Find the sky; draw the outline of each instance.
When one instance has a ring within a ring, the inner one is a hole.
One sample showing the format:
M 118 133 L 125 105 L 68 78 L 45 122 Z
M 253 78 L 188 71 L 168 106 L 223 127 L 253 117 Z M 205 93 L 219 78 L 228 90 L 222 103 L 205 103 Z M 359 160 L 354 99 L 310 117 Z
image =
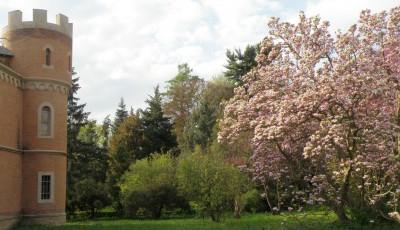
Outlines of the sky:
M 113 116 L 121 97 L 125 100 L 127 106 L 136 109 L 145 107 L 145 99 L 153 93 L 154 87 L 158 84 L 163 88 L 166 82 L 175 76 L 178 64 L 188 63 L 196 74 L 205 79 L 210 79 L 223 73 L 226 62 L 225 53 L 227 49 L 245 48 L 249 44 L 255 44 L 261 41 L 268 33 L 267 23 L 270 17 L 278 17 L 282 20 L 296 22 L 299 11 L 304 11 L 307 16 L 319 15 L 323 19 L 331 22 L 333 32 L 339 29 L 344 30 L 356 22 L 360 11 L 368 8 L 375 12 L 386 10 L 400 5 L 400 0 L 201 0 L 31 0 L 0 1 L 0 26 L 7 25 L 7 12 L 18 9 L 23 11 L 23 21 L 32 21 L 32 9 L 48 9 L 48 22 L 55 22 L 55 15 L 59 13 L 66 14 L 74 25 L 73 50 L 73 65 L 80 78 L 81 88 L 78 95 L 83 103 L 87 103 L 86 110 L 91 112 L 91 118 L 101 122 L 107 114 Z

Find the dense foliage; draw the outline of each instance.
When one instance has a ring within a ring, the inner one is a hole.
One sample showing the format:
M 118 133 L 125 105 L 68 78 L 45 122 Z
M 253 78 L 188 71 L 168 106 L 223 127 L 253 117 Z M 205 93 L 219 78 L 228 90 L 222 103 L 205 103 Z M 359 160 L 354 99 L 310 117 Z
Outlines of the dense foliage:
M 217 119 L 222 118 L 223 106 L 223 102 L 227 101 L 233 94 L 233 85 L 225 77 L 219 77 L 207 82 L 199 97 L 197 106 L 194 107 L 186 121 L 183 135 L 184 145 L 180 146 L 185 150 L 193 150 L 195 146 L 199 145 L 203 150 L 211 144 L 216 139 L 217 133 Z
M 143 151 L 146 156 L 156 152 L 163 153 L 168 152 L 168 151 L 177 147 L 176 138 L 172 132 L 173 126 L 169 118 L 165 116 L 163 111 L 162 104 L 162 96 L 159 90 L 158 85 L 154 90 L 154 95 L 149 97 L 146 101 L 148 106 L 145 110 L 141 112 L 141 117 L 140 117 L 142 124 L 144 142 L 143 145 Z
M 194 202 L 196 211 L 203 215 L 207 215 L 211 217 L 213 221 L 220 221 L 224 212 L 230 209 L 236 197 L 241 195 L 245 179 L 241 172 L 236 168 L 228 163 L 224 163 L 223 159 L 218 154 L 204 153 L 198 150 L 192 154 L 183 156 L 179 163 L 177 171 L 177 178 L 179 189 L 188 199 Z
M 229 143 L 234 142 L 240 132 L 250 132 L 253 152 L 248 169 L 253 175 L 254 180 L 262 184 L 272 183 L 284 193 L 290 192 L 285 188 L 296 187 L 301 190 L 296 192 L 294 197 L 309 203 L 322 203 L 329 206 L 344 223 L 350 217 L 361 221 L 382 217 L 388 218 L 388 212 L 397 211 L 399 190 L 399 162 L 395 160 L 398 154 L 397 139 L 399 130 L 397 112 L 397 93 L 399 89 L 400 21 L 400 8 L 394 8 L 388 13 L 371 14 L 368 10 L 362 12 L 358 23 L 345 32 L 339 32 L 334 38 L 329 31 L 329 23 L 321 21 L 319 17 L 306 18 L 302 13 L 298 24 L 283 22 L 274 17 L 269 24 L 269 36 L 261 43 L 261 54 L 257 56 L 258 66 L 245 76 L 243 86 L 236 88 L 234 96 L 226 107 L 220 140 Z M 263 55 L 263 50 L 272 50 L 268 55 Z M 310 191 L 305 185 L 311 185 Z M 265 196 L 269 196 L 267 188 Z
M 184 146 L 184 139 L 183 134 L 186 121 L 190 114 L 192 110 L 198 102 L 199 96 L 204 84 L 204 80 L 195 75 L 193 75 L 192 70 L 187 63 L 178 66 L 178 74 L 172 79 L 167 82 L 166 91 L 164 94 L 165 98 L 164 109 L 165 114 L 173 120 L 174 126 L 173 131 L 176 136 L 178 144 L 181 146 Z
M 121 99 L 114 118 L 106 117 L 101 126 L 90 119 L 75 95 L 79 87 L 75 78 L 68 102 L 68 212 L 85 211 L 93 218 L 101 208 L 112 203 L 117 214 L 132 218 L 159 218 L 177 214 L 195 213 L 204 217 L 209 216 L 214 221 L 221 221 L 225 212 L 233 212 L 238 219 L 242 211 L 278 213 L 300 211 L 309 206 L 328 207 L 344 224 L 350 220 L 364 224 L 385 220 L 400 220 L 398 211 L 400 191 L 399 116 L 400 64 L 400 6 L 388 12 L 373 14 L 369 10 L 362 11 L 358 24 L 351 26 L 349 30 L 332 35 L 328 23 L 317 17 L 307 18 L 302 12 L 296 24 L 285 22 L 273 17 L 269 23 L 269 35 L 258 45 L 227 52 L 226 70 L 222 76 L 206 81 L 194 74 L 187 63 L 179 65 L 177 75 L 167 82 L 164 91 L 157 86 L 146 102 L 146 108 L 128 112 L 126 103 Z
M 227 49 L 226 55 L 228 64 L 225 66 L 226 70 L 224 74 L 230 80 L 236 85 L 243 85 L 243 77 L 253 68 L 258 65 L 255 59 L 259 51 L 259 45 L 255 45 L 253 46 L 247 46 L 243 53 L 240 49 L 236 49 L 233 51 Z
M 85 104 L 79 104 L 79 99 L 76 94 L 79 88 L 78 79 L 80 78 L 75 78 L 68 98 L 68 121 L 67 125 L 68 135 L 67 149 L 68 159 L 68 169 L 67 184 L 68 188 L 67 197 L 67 210 L 68 214 L 72 215 L 78 210 L 90 212 L 90 216 L 94 217 L 97 209 L 101 208 L 107 205 L 109 201 L 107 193 L 95 190 L 91 185 L 97 187 L 104 187 L 107 169 L 107 162 L 108 158 L 104 144 L 104 138 L 100 129 L 94 121 L 89 121 L 88 118 L 89 113 L 85 112 Z
M 160 218 L 163 212 L 172 211 L 179 208 L 179 209 L 189 211 L 189 206 L 187 202 L 182 196 L 178 195 L 175 176 L 176 166 L 175 159 L 169 154 L 159 155 L 161 154 L 156 154 L 147 159 L 140 160 L 132 164 L 124 176 L 121 186 L 125 215 L 129 217 L 148 216 L 156 219 Z

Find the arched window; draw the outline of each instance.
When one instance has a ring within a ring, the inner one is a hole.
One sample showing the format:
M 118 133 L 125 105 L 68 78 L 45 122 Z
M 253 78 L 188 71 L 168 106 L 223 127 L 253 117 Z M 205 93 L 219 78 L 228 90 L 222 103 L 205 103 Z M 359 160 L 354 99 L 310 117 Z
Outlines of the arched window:
M 46 48 L 45 53 L 45 64 L 48 66 L 52 65 L 51 64 L 51 52 L 50 48 Z
M 50 107 L 48 106 L 43 106 L 40 110 L 40 116 L 39 133 L 41 137 L 50 137 L 52 134 L 52 112 Z

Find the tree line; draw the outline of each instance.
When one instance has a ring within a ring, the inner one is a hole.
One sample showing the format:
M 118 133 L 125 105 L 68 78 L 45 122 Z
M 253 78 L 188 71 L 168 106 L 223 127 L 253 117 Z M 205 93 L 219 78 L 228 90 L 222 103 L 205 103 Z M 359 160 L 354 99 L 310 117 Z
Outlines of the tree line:
M 211 169 L 213 162 L 217 171 L 232 173 L 237 176 L 241 174 L 238 169 L 226 160 L 225 151 L 217 142 L 218 120 L 222 117 L 223 103 L 232 97 L 234 86 L 242 84 L 240 77 L 254 66 L 258 46 L 248 46 L 244 52 L 238 49 L 234 51 L 227 51 L 226 73 L 211 80 L 207 81 L 193 74 L 193 70 L 186 63 L 179 65 L 176 76 L 167 82 L 164 92 L 156 85 L 153 94 L 146 99 L 146 108 L 128 111 L 127 105 L 121 97 L 113 121 L 108 115 L 101 124 L 89 119 L 89 113 L 85 111 L 85 104 L 80 104 L 77 95 L 79 89 L 78 78 L 74 78 L 68 101 L 68 197 L 67 210 L 71 216 L 82 211 L 87 212 L 90 217 L 95 217 L 102 208 L 112 206 L 117 215 L 134 217 L 141 216 L 161 218 L 161 211 L 179 212 L 182 214 L 207 213 L 215 220 L 219 220 L 221 215 L 233 202 L 236 190 L 224 195 L 209 191 L 218 185 L 222 193 L 226 192 L 230 181 L 223 177 L 212 178 L 212 174 L 200 176 L 203 171 Z M 196 194 L 187 190 L 199 188 L 186 183 L 194 183 L 196 179 L 202 179 L 201 185 L 209 188 L 207 194 Z M 184 169 L 195 163 L 204 162 L 192 178 L 187 178 L 191 172 Z M 214 202 L 209 201 L 210 196 L 221 196 Z M 188 204 L 197 199 L 197 205 Z M 214 179 L 213 186 L 209 184 Z M 195 158 L 200 162 L 193 162 Z
M 246 47 L 244 51 L 239 50 L 227 51 L 225 72 L 220 76 L 208 81 L 196 76 L 188 64 L 179 64 L 176 76 L 169 80 L 163 90 L 156 86 L 153 93 L 146 101 L 146 108 L 128 111 L 122 98 L 113 121 L 107 116 L 101 126 L 90 119 L 76 96 L 79 86 L 76 77 L 70 94 L 68 106 L 68 212 L 72 215 L 78 211 L 86 211 L 92 218 L 104 207 L 113 207 L 117 215 L 135 218 L 158 218 L 177 215 L 194 215 L 208 216 L 215 221 L 220 221 L 228 210 L 239 218 L 242 211 L 280 213 L 284 211 L 302 211 L 309 207 L 323 207 L 334 212 L 341 222 L 354 221 L 361 222 L 399 220 L 400 166 L 398 147 L 399 120 L 398 108 L 400 37 L 400 7 L 373 15 L 368 9 L 362 12 L 358 23 L 345 32 L 338 32 L 334 37 L 329 30 L 329 24 L 318 17 L 307 18 L 302 12 L 297 23 L 282 22 L 274 17 L 269 23 L 269 33 L 259 44 Z

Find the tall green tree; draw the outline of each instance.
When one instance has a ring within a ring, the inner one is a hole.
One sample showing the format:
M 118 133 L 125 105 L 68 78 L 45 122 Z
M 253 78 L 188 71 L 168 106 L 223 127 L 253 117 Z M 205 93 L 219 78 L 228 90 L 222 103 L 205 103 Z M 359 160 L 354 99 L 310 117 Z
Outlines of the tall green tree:
M 110 118 L 110 115 L 107 115 L 104 119 L 102 125 L 101 131 L 102 133 L 103 138 L 104 136 L 103 148 L 108 149 L 109 143 L 111 137 L 112 131 L 112 122 Z
M 79 77 L 74 77 L 72 80 L 72 85 L 69 92 L 67 103 L 67 151 L 69 155 L 71 154 L 79 148 L 79 141 L 77 138 L 81 127 L 83 127 L 87 122 L 88 117 L 90 113 L 89 112 L 85 112 L 85 108 L 86 104 L 84 103 L 80 103 L 77 94 L 78 90 L 81 88 L 79 84 Z M 77 72 L 73 72 L 73 76 L 75 76 Z
M 243 85 L 243 76 L 249 72 L 253 67 L 257 66 L 257 63 L 255 59 L 259 51 L 259 45 L 248 45 L 243 52 L 239 49 L 233 50 L 235 51 L 227 50 L 226 54 L 227 60 L 227 65 L 225 65 L 226 70 L 225 72 L 225 76 L 237 85 Z
M 81 141 L 77 138 L 80 130 L 87 122 L 89 114 L 88 112 L 85 112 L 85 108 L 86 104 L 80 103 L 78 98 L 77 93 L 80 88 L 79 83 L 79 77 L 75 77 L 76 73 L 77 72 L 73 72 L 72 85 L 69 92 L 67 103 L 67 155 L 68 159 L 67 176 L 67 212 L 71 213 L 76 209 L 75 194 L 73 190 L 74 183 L 79 180 L 79 170 L 78 159 L 77 154 L 81 151 L 82 147 Z
M 112 137 L 110 141 L 109 150 L 109 168 L 107 177 L 107 181 L 113 201 L 113 205 L 119 214 L 122 214 L 122 206 L 120 198 L 120 193 L 119 184 L 122 176 L 129 167 L 131 163 L 138 159 L 142 159 L 145 155 L 143 151 L 143 131 L 141 122 L 139 117 L 133 115 L 126 118 L 118 127 L 118 128 Z
M 173 131 L 177 138 L 177 141 L 180 146 L 184 144 L 184 139 L 183 134 L 186 121 L 192 110 L 195 106 L 198 101 L 200 94 L 204 85 L 204 80 L 193 74 L 192 70 L 187 63 L 178 66 L 178 74 L 174 78 L 167 82 L 166 91 L 164 94 L 165 96 L 164 111 L 167 116 L 171 118 L 174 124 Z
M 116 111 L 113 126 L 113 134 L 118 129 L 119 125 L 123 122 L 125 118 L 127 118 L 129 114 L 128 113 L 128 109 L 127 111 L 126 105 L 123 98 L 121 98 Z
M 82 127 L 77 137 L 81 144 L 80 151 L 76 155 L 78 158 L 78 165 L 81 166 L 79 172 L 82 175 L 77 175 L 81 177 L 92 178 L 98 182 L 105 182 L 107 169 L 108 159 L 107 152 L 103 145 L 105 138 L 102 132 L 102 126 L 97 124 L 95 120 L 90 120 L 92 121 L 88 121 L 86 125 Z
M 175 135 L 172 132 L 172 124 L 169 118 L 165 116 L 162 107 L 162 96 L 159 90 L 159 85 L 154 90 L 154 95 L 149 97 L 146 101 L 148 107 L 143 111 L 141 111 L 141 119 L 143 127 L 144 135 L 144 143 L 143 150 L 147 156 L 156 152 L 160 153 L 164 153 L 177 146 L 176 139 Z
M 233 94 L 234 85 L 228 80 L 223 75 L 208 82 L 207 83 L 205 88 L 201 93 L 200 101 L 196 107 L 194 108 L 186 122 L 184 131 L 185 149 L 192 150 L 197 145 L 201 146 L 203 150 L 216 139 L 217 130 L 216 129 L 217 119 L 222 116 L 223 108 L 223 102 L 228 100 Z
M 91 218 L 95 217 L 97 210 L 109 204 L 109 199 L 105 187 L 106 174 L 108 166 L 108 156 L 106 150 L 103 145 L 105 137 L 103 135 L 102 130 L 102 126 L 96 124 L 96 121 L 89 121 L 86 125 L 82 127 L 77 137 L 81 144 L 79 150 L 74 154 L 75 168 L 76 169 L 70 172 L 74 179 L 73 186 L 69 190 L 75 195 L 71 198 L 79 210 L 89 212 Z

